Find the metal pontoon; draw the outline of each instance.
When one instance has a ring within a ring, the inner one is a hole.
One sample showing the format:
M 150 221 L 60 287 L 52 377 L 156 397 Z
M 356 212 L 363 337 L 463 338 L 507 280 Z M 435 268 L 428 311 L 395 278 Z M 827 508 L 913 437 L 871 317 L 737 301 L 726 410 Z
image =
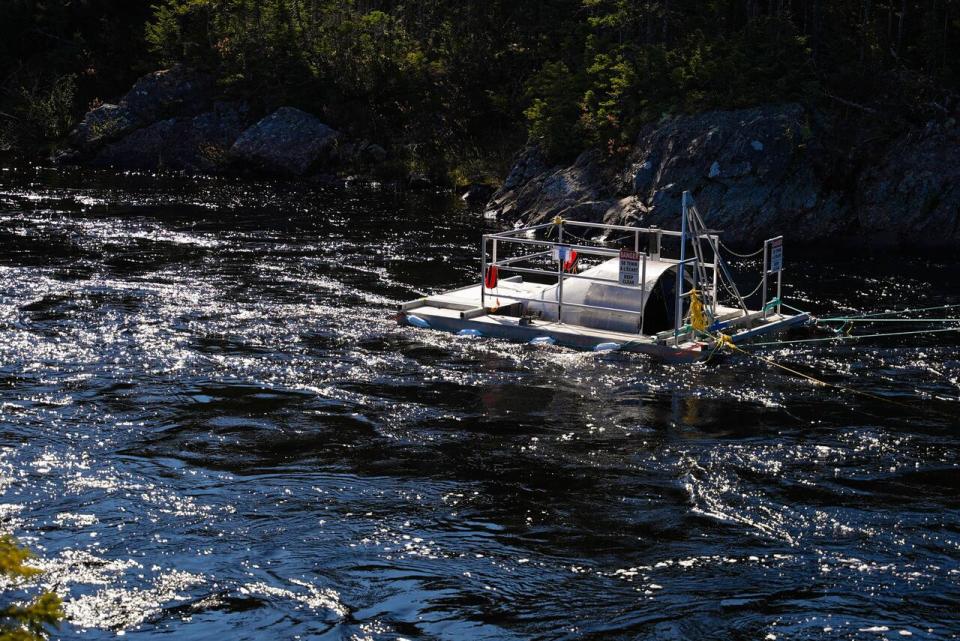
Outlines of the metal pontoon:
M 708 357 L 723 340 L 738 343 L 810 322 L 808 313 L 783 314 L 781 301 L 782 271 L 782 236 L 764 242 L 760 308 L 750 310 L 740 293 L 721 255 L 719 233 L 706 228 L 689 192 L 683 192 L 681 231 L 574 221 L 557 218 L 550 222 L 482 236 L 481 250 L 481 283 L 400 304 L 400 321 L 419 327 L 520 341 L 546 342 L 586 349 L 610 349 L 646 353 L 671 361 L 695 361 Z M 576 235 L 573 229 L 622 235 L 617 240 L 594 245 Z M 771 280 L 775 280 L 775 296 L 768 298 Z M 577 272 L 578 262 L 595 263 Z

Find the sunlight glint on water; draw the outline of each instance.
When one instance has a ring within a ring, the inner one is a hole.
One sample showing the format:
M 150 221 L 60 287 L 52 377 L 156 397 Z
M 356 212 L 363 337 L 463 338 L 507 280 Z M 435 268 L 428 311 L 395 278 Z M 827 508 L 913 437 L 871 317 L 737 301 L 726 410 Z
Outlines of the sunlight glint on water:
M 0 190 L 0 511 L 4 526 L 39 552 L 45 585 L 63 595 L 69 619 L 60 638 L 152 637 L 169 631 L 192 638 L 658 638 L 953 638 L 960 626 L 955 604 L 960 596 L 960 511 L 956 421 L 960 371 L 956 337 L 768 351 L 777 360 L 909 405 L 893 406 L 818 388 L 751 360 L 731 359 L 693 367 L 661 365 L 635 355 L 576 352 L 399 328 L 392 319 L 395 303 L 475 279 L 477 237 L 486 221 L 444 196 L 325 190 L 293 185 L 169 177 L 66 174 L 30 169 L 4 172 Z M 944 288 L 956 266 L 920 260 L 894 265 L 869 257 L 819 256 L 793 249 L 788 297 L 816 313 L 956 302 Z

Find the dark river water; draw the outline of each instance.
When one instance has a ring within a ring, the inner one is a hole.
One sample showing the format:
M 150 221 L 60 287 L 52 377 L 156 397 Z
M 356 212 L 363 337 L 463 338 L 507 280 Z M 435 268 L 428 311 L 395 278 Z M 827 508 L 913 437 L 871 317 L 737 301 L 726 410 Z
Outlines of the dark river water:
M 824 388 L 742 355 L 696 366 L 668 366 L 637 355 L 589 353 L 468 338 L 398 326 L 392 318 L 397 302 L 476 280 L 482 217 L 443 195 L 402 196 L 383 192 L 211 179 L 66 173 L 26 168 L 0 170 L 0 524 L 34 549 L 46 573 L 37 583 L 61 594 L 68 618 L 54 638 L 325 639 L 952 639 L 960 635 L 960 335 L 913 336 L 856 343 L 765 348 L 764 355 L 832 382 L 897 401 L 889 403 Z M 820 313 L 959 303 L 958 261 L 932 252 L 914 258 L 786 247 L 787 295 L 793 304 Z

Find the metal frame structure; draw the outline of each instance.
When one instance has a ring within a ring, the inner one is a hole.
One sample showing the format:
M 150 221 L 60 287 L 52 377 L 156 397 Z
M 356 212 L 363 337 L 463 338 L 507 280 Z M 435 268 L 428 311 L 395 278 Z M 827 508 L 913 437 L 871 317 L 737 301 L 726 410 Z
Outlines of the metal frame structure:
M 516 302 L 532 302 L 556 306 L 558 323 L 563 324 L 563 308 L 582 308 L 638 316 L 640 333 L 643 327 L 644 305 L 638 311 L 577 303 L 563 300 L 564 282 L 568 279 L 580 279 L 617 285 L 618 280 L 564 272 L 562 260 L 557 261 L 556 269 L 546 269 L 520 264 L 552 256 L 561 249 L 577 251 L 579 255 L 609 258 L 618 257 L 620 249 L 564 242 L 564 229 L 579 228 L 609 232 L 625 232 L 633 235 L 633 250 L 641 256 L 642 271 L 638 291 L 641 301 L 647 297 L 647 260 L 676 264 L 673 341 L 676 346 L 687 335 L 683 302 L 697 292 L 712 318 L 717 318 L 720 278 L 746 316 L 750 313 L 726 265 L 720 257 L 719 233 L 706 228 L 689 192 L 683 192 L 681 229 L 677 232 L 656 227 L 639 227 L 565 220 L 559 217 L 550 222 L 482 236 L 481 249 L 481 307 L 486 309 L 486 298 L 489 294 L 484 277 L 492 266 L 500 271 L 556 278 L 557 300 L 527 298 L 511 294 L 509 299 Z M 782 236 L 765 241 L 761 309 L 763 319 L 767 318 L 771 302 L 776 302 L 779 315 L 782 278 L 782 270 L 770 271 L 770 248 L 773 241 L 782 242 Z M 679 258 L 668 258 L 663 255 L 663 240 L 664 236 L 679 239 Z M 501 245 L 524 246 L 535 248 L 534 252 L 501 258 Z M 768 275 L 777 273 L 777 295 L 774 301 L 766 301 Z M 534 236 L 554 228 L 558 231 L 555 240 L 540 239 Z M 684 290 L 684 282 L 693 282 L 693 288 Z M 646 237 L 646 248 L 642 249 L 641 235 Z
M 643 325 L 644 305 L 637 311 L 563 301 L 563 284 L 568 279 L 580 279 L 619 285 L 618 279 L 599 278 L 564 271 L 562 261 L 557 261 L 557 268 L 550 270 L 516 264 L 552 256 L 560 248 L 576 251 L 581 255 L 610 258 L 619 257 L 619 249 L 563 242 L 565 228 L 583 228 L 608 232 L 627 232 L 633 235 L 633 249 L 641 258 L 640 279 L 638 293 L 642 301 L 647 297 L 647 261 L 652 259 L 677 265 L 677 278 L 674 338 L 679 342 L 683 326 L 683 299 L 690 297 L 701 281 L 704 266 L 713 272 L 712 284 L 704 289 L 701 284 L 699 290 L 706 295 L 712 313 L 716 312 L 716 280 L 719 267 L 719 253 L 714 249 L 712 261 L 703 264 L 700 250 L 691 258 L 685 258 L 687 231 L 674 231 L 653 227 L 638 227 L 564 220 L 557 218 L 553 222 L 515 229 L 510 231 L 483 235 L 481 245 L 481 305 L 485 309 L 488 292 L 484 277 L 492 266 L 500 271 L 557 278 L 557 301 L 519 297 L 513 294 L 508 297 L 513 301 L 533 302 L 557 306 L 558 322 L 563 324 L 563 307 L 582 308 L 638 316 L 641 330 Z M 681 259 L 674 259 L 663 256 L 663 236 L 681 239 Z M 538 251 L 500 259 L 501 243 L 534 247 Z M 536 232 L 557 227 L 557 241 L 531 238 Z M 695 239 L 706 239 L 711 248 L 716 248 L 719 238 L 715 233 L 701 233 Z M 695 284 L 693 289 L 682 291 L 683 281 L 688 278 L 688 269 L 693 278 L 689 278 Z M 641 250 L 641 235 L 647 236 L 647 249 Z
M 782 273 L 782 236 L 764 241 L 761 283 L 746 298 L 760 292 L 761 306 L 749 309 L 721 255 L 720 233 L 707 228 L 690 194 L 683 192 L 680 231 L 566 220 L 559 216 L 550 222 L 481 236 L 480 283 L 403 303 L 400 307 L 402 318 L 417 326 L 518 340 L 536 340 L 546 337 L 565 345 L 592 348 L 616 344 L 627 350 L 647 353 L 661 359 L 685 361 L 701 359 L 719 341 L 738 343 L 810 321 L 809 313 L 784 316 L 781 311 Z M 673 315 L 672 328 L 663 328 L 663 319 L 658 313 L 656 329 L 645 335 L 646 306 L 653 300 L 654 287 L 668 286 L 675 277 L 674 291 L 659 290 L 666 298 L 666 316 Z M 601 260 L 581 273 L 565 271 L 565 260 L 573 250 L 579 255 Z M 588 241 L 577 236 L 573 228 L 601 233 L 598 241 Z M 769 278 L 777 274 L 776 297 L 768 302 Z M 702 304 L 703 313 L 691 318 L 694 294 Z M 586 280 L 599 285 L 598 289 L 581 284 L 570 285 L 568 279 Z M 491 294 L 497 297 L 496 306 L 488 306 Z M 605 241 L 612 234 L 622 235 L 614 241 Z M 589 310 L 596 313 L 575 313 L 570 310 Z M 538 277 L 524 281 L 522 274 Z M 501 279 L 500 272 L 515 274 Z M 491 277 L 491 269 L 496 267 L 496 278 Z M 684 310 L 684 299 L 692 300 Z M 501 311 L 500 297 L 506 301 Z

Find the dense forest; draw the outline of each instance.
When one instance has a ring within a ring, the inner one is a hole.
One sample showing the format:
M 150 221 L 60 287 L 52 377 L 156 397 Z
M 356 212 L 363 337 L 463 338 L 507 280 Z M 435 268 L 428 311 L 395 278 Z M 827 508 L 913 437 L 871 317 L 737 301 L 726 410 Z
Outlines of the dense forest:
M 960 77 L 960 0 L 484 0 L 158 0 L 156 5 L 126 0 L 5 0 L 0 30 L 0 150 L 49 152 L 91 105 L 117 99 L 139 74 L 179 62 L 214 73 L 223 95 L 241 97 L 261 112 L 285 103 L 314 113 L 334 126 L 391 147 L 409 163 L 430 163 L 432 170 L 475 175 L 502 168 L 505 159 L 530 137 L 559 159 L 591 146 L 620 154 L 644 124 L 671 114 L 790 100 L 827 110 L 851 110 L 882 123 L 920 122 L 952 111 Z

